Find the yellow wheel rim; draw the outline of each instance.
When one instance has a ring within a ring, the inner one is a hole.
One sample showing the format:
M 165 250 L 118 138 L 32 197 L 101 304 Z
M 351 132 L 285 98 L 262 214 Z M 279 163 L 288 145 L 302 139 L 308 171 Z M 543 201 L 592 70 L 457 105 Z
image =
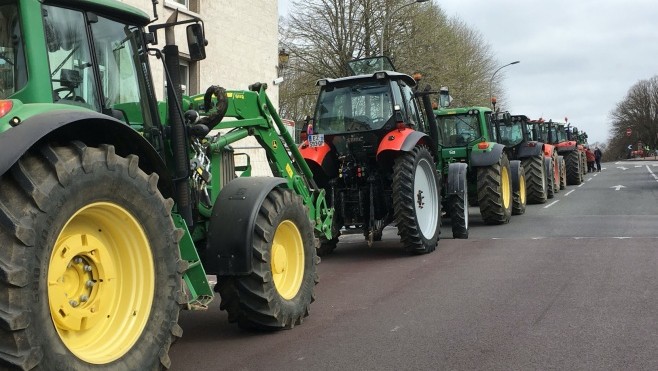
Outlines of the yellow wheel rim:
M 99 202 L 89 205 L 79 210 L 67 221 L 57 239 L 51 255 L 48 270 L 48 298 L 51 315 L 57 332 L 64 345 L 78 358 L 91 364 L 106 364 L 123 356 L 134 346 L 144 329 L 150 314 L 155 288 L 155 273 L 149 242 L 139 222 L 125 209 L 113 203 Z
M 291 220 L 286 220 L 279 224 L 275 233 L 271 251 L 271 267 L 274 284 L 280 296 L 288 300 L 294 298 L 299 291 L 303 281 L 304 273 L 304 250 L 302 238 L 298 228 Z
M 508 168 L 504 166 L 501 166 L 501 186 L 503 202 L 503 206 L 505 209 L 509 208 L 510 204 L 511 195 L 510 188 L 511 190 L 509 177 Z

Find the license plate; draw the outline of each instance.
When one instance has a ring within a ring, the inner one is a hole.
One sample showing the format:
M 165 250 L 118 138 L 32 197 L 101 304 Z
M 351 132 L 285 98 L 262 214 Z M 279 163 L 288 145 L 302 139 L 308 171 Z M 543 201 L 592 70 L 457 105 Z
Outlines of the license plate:
M 324 143 L 324 134 L 314 134 L 308 136 L 308 140 L 310 148 L 311 147 L 319 147 L 323 145 Z

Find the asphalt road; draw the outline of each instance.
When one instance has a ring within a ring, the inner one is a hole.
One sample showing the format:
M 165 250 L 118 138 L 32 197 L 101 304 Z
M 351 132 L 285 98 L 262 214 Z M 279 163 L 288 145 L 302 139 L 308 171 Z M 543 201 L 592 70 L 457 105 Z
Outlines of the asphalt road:
M 324 258 L 319 266 L 320 282 L 316 288 L 317 298 L 305 323 L 290 330 L 271 333 L 246 332 L 228 324 L 226 313 L 219 310 L 219 297 L 206 312 L 182 312 L 180 322 L 185 334 L 171 349 L 172 370 L 528 370 L 539 369 L 580 370 L 658 370 L 658 161 L 603 163 L 603 172 L 588 174 L 582 186 L 568 186 L 544 205 L 529 205 L 525 215 L 514 216 L 508 225 L 486 226 L 481 221 L 478 208 L 470 208 L 471 228 L 469 240 L 452 240 L 449 225 L 444 225 L 437 252 L 421 256 L 410 256 L 403 254 L 394 227 L 386 228 L 383 241 L 368 249 L 361 235 L 344 236 L 333 254 Z

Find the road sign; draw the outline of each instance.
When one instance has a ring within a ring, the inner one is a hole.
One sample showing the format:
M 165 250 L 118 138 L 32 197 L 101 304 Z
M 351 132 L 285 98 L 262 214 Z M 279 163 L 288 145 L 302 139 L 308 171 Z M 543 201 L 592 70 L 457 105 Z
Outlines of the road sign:
M 631 128 L 627 128 L 626 133 L 627 136 L 631 136 L 632 131 Z

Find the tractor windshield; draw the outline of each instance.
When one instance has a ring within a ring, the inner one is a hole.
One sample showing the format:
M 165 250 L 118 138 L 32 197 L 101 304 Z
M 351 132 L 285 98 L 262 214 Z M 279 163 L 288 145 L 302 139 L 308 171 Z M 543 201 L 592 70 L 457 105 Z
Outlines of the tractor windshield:
M 19 21 L 17 6 L 14 4 L 9 5 L 0 5 L 0 99 L 7 98 L 20 89 L 27 83 L 27 76 L 26 63 L 23 48 L 23 44 Z
M 500 143 L 504 145 L 509 147 L 517 145 L 523 141 L 523 132 L 522 127 L 523 123 L 519 121 L 515 121 L 510 124 L 504 125 L 500 125 Z
M 389 85 L 376 82 L 366 82 L 359 84 L 340 87 L 331 87 L 323 89 L 320 93 L 316 110 L 314 131 L 318 134 L 337 134 L 360 131 L 368 131 L 380 129 L 393 115 L 393 102 Z
M 471 115 L 464 113 L 465 114 L 449 115 L 439 115 L 436 117 L 439 128 L 443 131 L 444 138 L 447 139 L 443 146 L 448 147 L 463 147 L 482 136 L 478 119 L 478 115 Z

